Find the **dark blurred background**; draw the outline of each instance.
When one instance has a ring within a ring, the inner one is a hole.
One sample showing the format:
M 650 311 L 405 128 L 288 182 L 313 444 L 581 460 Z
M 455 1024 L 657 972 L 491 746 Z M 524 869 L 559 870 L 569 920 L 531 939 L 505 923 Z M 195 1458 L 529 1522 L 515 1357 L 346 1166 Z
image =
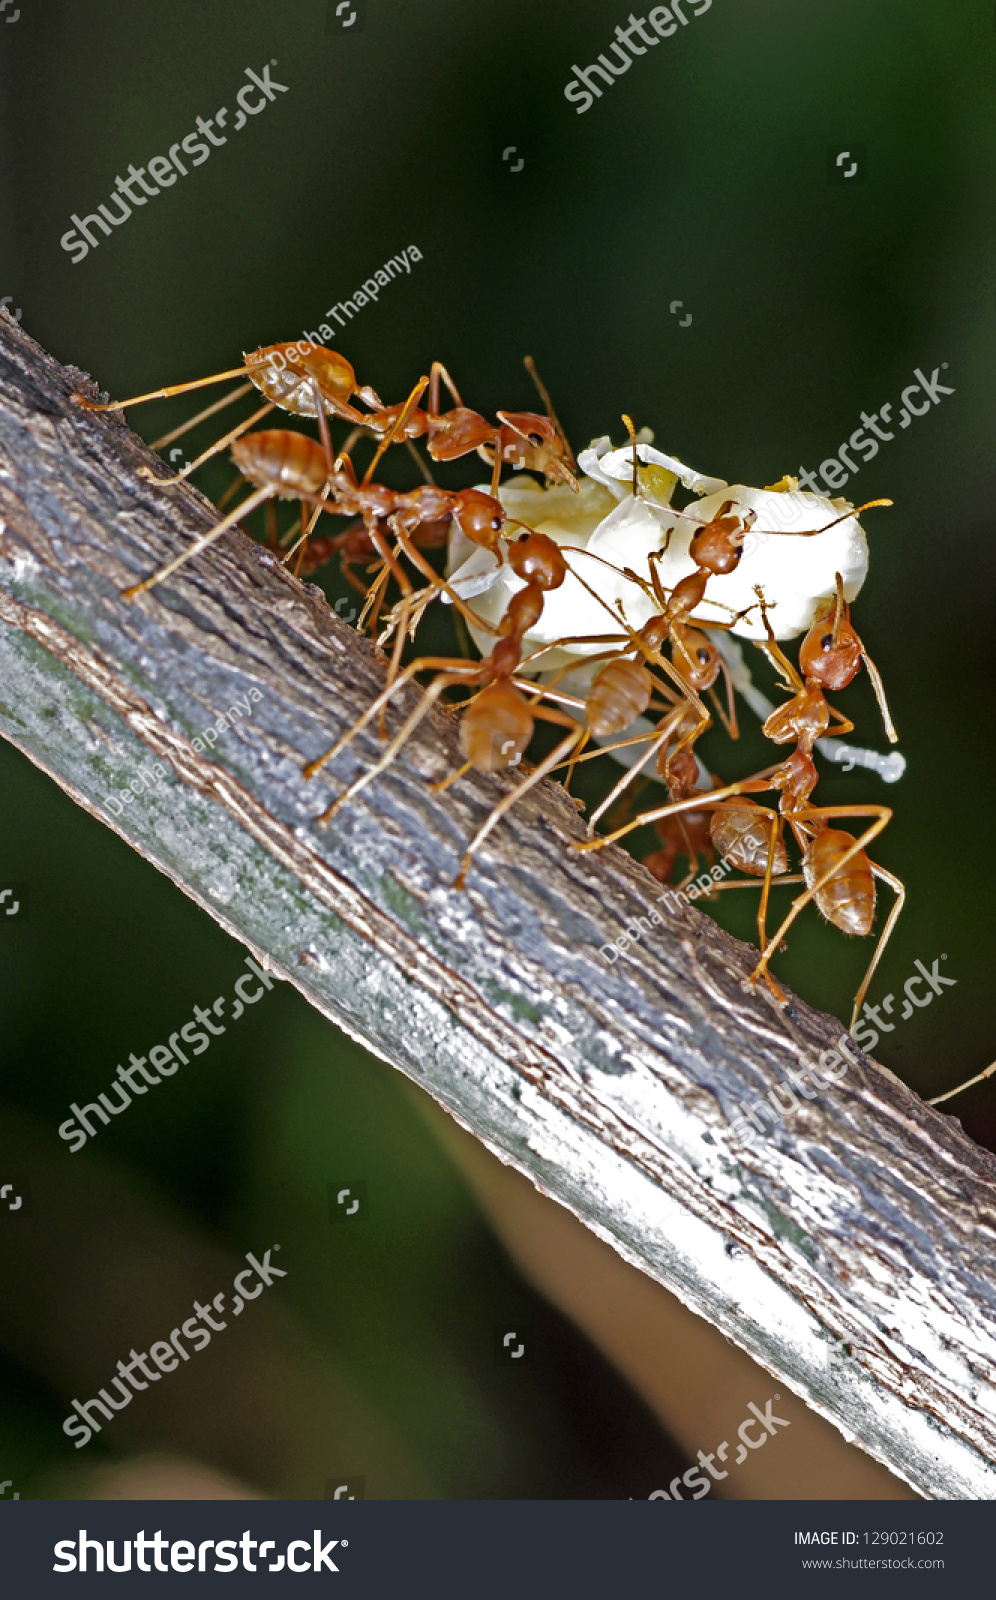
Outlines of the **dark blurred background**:
M 822 764 L 824 802 L 886 802 L 896 810 L 876 857 L 906 882 L 910 898 L 874 985 L 873 1002 L 940 957 L 958 985 L 883 1038 L 874 1054 L 925 1096 L 956 1084 L 993 1058 L 991 793 L 996 285 L 992 201 L 996 21 L 991 0 L 721 0 L 635 63 L 583 116 L 563 96 L 574 65 L 593 63 L 628 16 L 608 1 L 356 0 L 337 17 L 335 0 L 23 1 L 0 16 L 3 142 L 0 294 L 35 339 L 121 397 L 237 365 L 243 351 L 313 330 L 389 258 L 414 245 L 423 256 L 332 341 L 388 402 L 402 398 L 434 357 L 445 361 L 470 405 L 484 412 L 536 405 L 521 358 L 533 354 L 575 448 L 606 431 L 621 441 L 621 411 L 654 428 L 659 446 L 728 481 L 765 484 L 834 456 L 868 413 L 891 401 L 894 437 L 845 489 L 856 501 L 889 495 L 896 508 L 867 516 L 873 563 L 854 618 L 885 679 L 908 767 L 900 784 Z M 423 1492 L 459 1496 L 644 1496 L 686 1461 L 609 1362 L 519 1277 L 401 1079 L 279 987 L 239 1033 L 99 1135 L 92 1168 L 236 1256 L 279 1240 L 295 1267 L 279 1290 L 315 1360 L 333 1362 L 420 1464 Z M 0 918 L 0 1095 L 63 1167 L 92 1163 L 51 1141 L 70 1101 L 92 1099 L 125 1060 L 233 985 L 243 952 L 169 884 L 7 746 L 0 748 L 0 886 L 18 885 L 23 914 Z M 0 1373 L 0 1478 L 39 1493 L 76 1454 L 60 1432 L 66 1399 L 12 1356 Z M 59 238 L 112 194 L 115 177 L 165 151 L 225 105 L 227 141 L 74 264 Z M 811 916 L 802 917 L 777 971 L 811 1003 L 844 1017 L 869 954 Z M 246 1471 L 265 1492 L 323 1495 L 322 1476 L 358 1474 L 378 1493 L 378 1459 L 341 1459 L 331 1444 L 326 1472 Z M 327 1185 L 360 1177 L 368 1183 L 370 1218 L 351 1229 L 329 1223 Z M 900 395 L 919 367 L 956 391 L 900 430 Z M 286 91 L 234 133 L 235 93 L 268 64 Z M 995 1145 L 996 1088 L 986 1085 L 953 1106 L 975 1139 Z M 859 743 L 886 748 L 873 698 L 864 680 L 846 695 Z M 495 1328 L 529 1325 L 535 1357 L 512 1371 L 495 1360 Z M 189 396 L 128 414 L 150 440 L 197 408 Z M 753 936 L 754 896 L 726 895 L 715 913 L 736 933 Z M 730 778 L 771 759 L 750 727 Z M 198 481 L 217 498 L 232 475 L 220 462 Z M 458 487 L 477 479 L 464 463 L 442 479 Z M 721 733 L 702 754 L 730 763 Z M 860 167 L 849 181 L 835 157 L 846 150 Z

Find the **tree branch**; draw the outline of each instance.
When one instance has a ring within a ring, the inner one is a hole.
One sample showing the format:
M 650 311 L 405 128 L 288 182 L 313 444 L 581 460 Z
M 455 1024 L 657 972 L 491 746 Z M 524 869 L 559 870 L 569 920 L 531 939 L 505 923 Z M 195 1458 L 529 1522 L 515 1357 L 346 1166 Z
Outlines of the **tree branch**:
M 335 1023 L 422 1086 L 489 1147 L 698 1312 L 922 1494 L 944 1498 L 996 1498 L 996 1161 L 861 1052 L 842 1084 L 800 1107 L 740 1156 L 726 1138 L 741 1109 L 833 1045 L 841 1026 L 794 999 L 784 1012 L 742 987 L 757 955 L 688 906 L 609 966 L 598 950 L 653 907 L 656 887 L 642 867 L 613 846 L 593 857 L 568 853 L 581 828 L 572 804 L 550 783 L 533 792 L 490 836 L 461 894 L 451 887 L 466 843 L 511 780 L 472 774 L 438 797 L 429 787 L 460 763 L 454 720 L 443 710 L 429 718 L 395 765 L 320 832 L 313 819 L 381 750 L 375 726 L 309 784 L 300 768 L 354 722 L 383 684 L 372 647 L 338 620 L 317 589 L 293 581 L 267 552 L 237 532 L 130 606 L 118 594 L 213 525 L 216 512 L 193 488 L 160 489 L 136 472 L 159 461 L 118 418 L 80 412 L 70 397 L 91 382 L 49 359 L 4 312 L 0 328 L 0 731 L 79 803 L 125 839 Z M 213 748 L 198 737 L 227 717 Z M 131 803 L 108 804 L 135 779 Z

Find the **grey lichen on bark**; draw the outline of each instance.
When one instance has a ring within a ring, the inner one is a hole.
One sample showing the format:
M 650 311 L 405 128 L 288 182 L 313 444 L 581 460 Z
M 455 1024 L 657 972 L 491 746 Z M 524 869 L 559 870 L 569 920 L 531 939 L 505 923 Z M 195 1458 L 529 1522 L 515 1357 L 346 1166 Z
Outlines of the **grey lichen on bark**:
M 314 818 L 382 749 L 373 725 L 311 783 L 300 769 L 354 722 L 384 683 L 372 646 L 338 619 L 318 589 L 293 581 L 268 552 L 237 531 L 131 605 L 119 593 L 212 525 L 217 513 L 192 487 L 160 488 L 137 469 L 163 466 L 119 418 L 81 412 L 73 392 L 96 393 L 88 378 L 55 362 L 0 313 L 0 731 L 88 811 L 115 830 L 325 1015 L 421 1085 L 482 1141 L 703 1316 L 923 1495 L 996 1499 L 996 1160 L 862 1053 L 837 1089 L 808 1100 L 746 1151 L 728 1139 L 741 1102 L 752 1103 L 833 1046 L 841 1025 L 793 998 L 785 1011 L 743 986 L 757 956 L 691 907 L 680 908 L 610 965 L 599 950 L 654 907 L 659 886 L 622 850 L 571 854 L 583 828 L 569 799 L 549 782 L 532 792 L 489 837 L 461 893 L 451 886 L 468 840 L 513 779 L 471 774 L 439 796 L 430 787 L 460 764 L 455 721 L 442 709 L 428 718 L 398 761 L 321 831 Z M 391 713 L 392 726 L 417 700 L 412 687 Z M 199 736 L 226 719 L 213 747 Z

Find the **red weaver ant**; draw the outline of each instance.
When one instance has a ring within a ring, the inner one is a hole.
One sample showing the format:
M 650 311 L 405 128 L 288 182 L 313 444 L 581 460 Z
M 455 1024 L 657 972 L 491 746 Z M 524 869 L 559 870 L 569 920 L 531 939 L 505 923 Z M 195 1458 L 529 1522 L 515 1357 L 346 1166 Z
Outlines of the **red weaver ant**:
M 525 586 L 512 596 L 491 653 L 477 664 L 446 657 L 424 657 L 409 664 L 397 679 L 387 685 L 354 726 L 335 745 L 303 769 L 308 779 L 334 758 L 387 703 L 400 686 L 425 669 L 438 674 L 379 760 L 344 792 L 316 821 L 325 827 L 337 810 L 387 767 L 445 689 L 457 685 L 482 685 L 476 695 L 462 707 L 460 741 L 466 764 L 439 788 L 445 787 L 472 766 L 482 771 L 495 772 L 518 766 L 531 740 L 536 719 L 569 728 L 570 732 L 521 784 L 496 805 L 465 851 L 454 886 L 462 887 L 472 858 L 501 816 L 568 754 L 583 734 L 575 719 L 527 699 L 523 689 L 536 693 L 536 686 L 514 677 L 521 658 L 523 634 L 538 620 L 546 593 L 562 585 L 568 568 L 555 541 L 540 533 L 525 531 L 508 546 L 508 561 Z
M 792 756 L 772 772 L 741 781 L 709 794 L 696 793 L 644 814 L 607 837 L 574 845 L 575 850 L 595 849 L 645 823 L 693 809 L 714 811 L 710 832 L 714 843 L 725 856 L 757 826 L 759 812 L 769 819 L 767 843 L 755 848 L 744 870 L 764 879 L 759 919 L 762 955 L 749 981 L 753 985 L 762 974 L 779 1005 L 788 999 L 769 973 L 769 963 L 795 918 L 812 899 L 825 919 L 844 932 L 862 937 L 871 931 L 875 908 L 875 877 L 887 882 L 897 895 L 854 1002 L 853 1027 L 873 975 L 904 904 L 906 890 L 899 879 L 868 859 L 865 848 L 884 830 L 892 816 L 891 808 L 877 805 L 814 807 L 809 800 L 818 779 L 811 752 L 816 739 L 825 733 L 832 715 L 841 723 L 840 732 L 852 732 L 853 724 L 825 700 L 824 687 L 837 690 L 851 683 L 865 660 L 873 674 L 878 694 L 882 683 L 851 624 L 839 574 L 835 599 L 806 635 L 799 652 L 801 678 L 780 650 L 771 631 L 762 599 L 762 614 L 768 636 L 766 648 L 796 693 L 767 719 L 762 731 L 776 742 L 797 742 Z M 781 875 L 788 863 L 781 840 L 782 820 L 787 821 L 801 851 L 806 890 L 797 897 L 773 937 L 766 938 L 764 919 L 772 877 Z M 829 825 L 832 818 L 867 817 L 875 819 L 859 838 Z M 773 788 L 782 792 L 778 813 L 758 806 L 743 797 Z M 888 732 L 895 736 L 883 693 L 879 700 Z

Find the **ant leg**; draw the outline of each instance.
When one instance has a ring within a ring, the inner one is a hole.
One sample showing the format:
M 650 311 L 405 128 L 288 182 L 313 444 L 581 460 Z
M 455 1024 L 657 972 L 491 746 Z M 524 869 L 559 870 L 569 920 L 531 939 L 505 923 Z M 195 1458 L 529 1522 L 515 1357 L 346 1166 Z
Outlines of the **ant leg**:
M 74 402 L 84 409 L 97 412 L 118 410 L 147 401 L 170 397 L 233 378 L 247 376 L 248 369 L 244 366 L 190 382 L 164 388 L 117 402 L 105 403 L 95 403 L 78 394 L 73 396 Z
M 215 456 L 276 407 L 274 402 L 269 402 L 211 446 L 186 467 L 171 478 L 155 478 L 151 468 L 140 466 L 137 470 L 138 475 L 150 479 L 158 485 L 173 485 L 183 481 L 203 463 Z
M 416 407 L 430 380 L 423 376 L 414 387 L 394 423 L 379 444 L 362 480 L 363 485 L 369 484 L 379 461 L 396 437 L 404 428 L 412 412 Z
M 727 695 L 727 712 L 725 716 L 720 708 L 718 696 L 715 697 L 716 710 L 720 721 L 731 739 L 739 740 L 739 729 L 736 711 L 734 687 L 729 666 L 724 657 L 720 656 L 720 668 L 723 674 L 726 685 Z
M 150 448 L 158 451 L 182 437 L 196 426 L 251 391 L 254 386 L 251 382 L 238 387 L 221 400 L 206 408 L 186 422 L 152 443 Z
M 932 1106 L 936 1106 L 961 1093 L 965 1090 L 987 1079 L 996 1072 L 996 1062 L 992 1062 L 986 1069 L 957 1087 L 937 1097 L 931 1099 L 927 1103 Z
M 599 849 L 638 828 L 681 811 L 703 808 L 726 798 L 746 794 L 763 792 L 773 787 L 765 780 L 777 768 L 771 767 L 763 774 L 751 779 L 741 780 L 718 790 L 708 791 L 705 796 L 697 795 L 681 801 L 669 803 L 644 813 L 624 826 L 607 835 L 592 839 L 571 842 L 571 851 L 582 852 Z
M 131 600 L 169 576 L 189 560 L 199 554 L 238 521 L 276 493 L 274 487 L 265 487 L 254 492 L 213 528 L 200 536 L 188 549 L 138 584 L 122 591 L 122 598 Z
M 648 763 L 669 741 L 673 731 L 673 725 L 683 714 L 683 708 L 677 708 L 675 712 L 666 717 L 657 729 L 637 737 L 653 741 L 639 761 L 634 763 L 619 779 L 611 791 L 592 814 L 589 820 L 589 836 L 593 835 L 595 825 L 601 817 L 639 775 Z M 604 746 L 599 753 L 611 753 L 611 746 L 607 752 Z
M 428 713 L 437 699 L 446 688 L 465 680 L 463 674 L 441 673 L 425 691 L 419 704 L 406 720 L 397 734 L 378 761 L 348 787 L 316 821 L 316 826 L 325 827 L 340 808 L 349 801 L 390 765 L 411 734 Z M 362 719 L 351 732 L 355 732 L 362 724 Z
M 432 793 L 442 793 L 461 778 L 465 776 L 473 767 L 473 761 L 467 761 L 446 778 L 430 786 Z
M 467 848 L 454 884 L 454 888 L 463 888 L 466 875 L 473 857 L 485 839 L 507 811 L 569 754 L 579 740 L 583 737 L 584 731 L 576 722 L 560 713 L 537 707 L 531 711 L 535 718 L 563 726 L 569 726 L 572 730 L 538 766 L 531 772 L 524 782 L 504 797 L 494 808 Z
M 348 732 L 341 737 L 325 754 L 309 763 L 302 770 L 304 778 L 310 779 L 328 762 L 334 759 L 349 742 L 368 724 L 395 692 L 411 680 L 418 671 L 425 670 L 451 671 L 454 682 L 468 680 L 478 675 L 480 671 L 480 664 L 456 664 L 451 657 L 425 657 L 409 664 L 395 682 L 380 693 Z M 452 671 L 455 665 L 460 665 L 460 672 L 453 676 Z
M 430 371 L 430 399 L 428 411 L 431 416 L 436 417 L 440 416 L 439 407 L 439 383 L 441 378 L 456 407 L 462 407 L 463 403 L 460 395 L 447 370 L 441 362 L 433 361 Z
M 770 987 L 773 983 L 768 972 L 768 964 L 792 923 L 817 892 L 833 879 L 884 830 L 892 816 L 891 809 L 883 806 L 868 805 L 859 807 L 837 806 L 805 809 L 797 820 L 808 821 L 833 817 L 847 818 L 872 816 L 876 819 L 833 866 L 794 900 L 789 912 L 762 952 L 760 960 L 749 981 L 752 987 L 763 973 Z
M 533 358 L 527 355 L 524 359 L 524 364 L 540 396 L 548 417 L 552 424 L 565 451 L 567 462 L 572 471 L 576 471 L 576 461 L 566 435 L 554 410 L 549 393 L 539 376 Z
M 876 947 L 871 961 L 855 998 L 850 1026 L 852 1030 L 857 1021 L 860 1010 L 872 978 L 904 905 L 906 896 L 905 886 L 898 878 L 876 864 L 870 863 L 873 874 L 888 884 L 896 894 L 896 898 Z
M 763 951 L 767 944 L 766 923 L 768 906 L 773 875 L 776 846 L 780 833 L 780 818 L 778 812 L 773 810 L 771 816 L 768 849 L 761 899 L 758 912 L 759 951 Z
M 221 512 L 245 482 L 241 474 L 237 474 L 235 478 L 218 502 L 216 509 Z
M 575 751 L 567 764 L 567 772 L 564 777 L 564 788 L 570 795 L 570 781 L 575 773 L 575 767 L 578 763 L 578 757 L 592 736 L 584 729 L 584 737 L 576 747 Z
M 276 507 L 272 499 L 266 503 L 265 514 L 266 544 L 271 551 L 277 551 L 279 547 L 276 512 Z

